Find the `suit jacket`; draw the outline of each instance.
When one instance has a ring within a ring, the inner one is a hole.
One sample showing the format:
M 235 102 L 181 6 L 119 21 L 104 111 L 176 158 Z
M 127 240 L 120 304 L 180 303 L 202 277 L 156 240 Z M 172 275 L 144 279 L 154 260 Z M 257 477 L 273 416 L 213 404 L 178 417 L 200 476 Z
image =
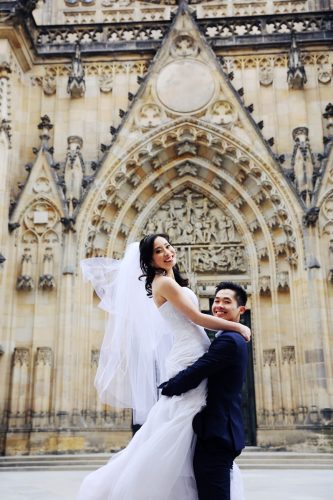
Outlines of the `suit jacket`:
M 239 451 L 245 446 L 243 422 L 241 409 L 242 387 L 245 379 L 248 357 L 247 344 L 243 337 L 238 333 L 230 331 L 224 331 L 212 342 L 208 351 L 193 364 L 169 380 L 161 393 L 169 396 L 181 394 L 198 386 L 204 378 L 208 378 L 207 405 L 193 418 L 193 428 L 198 437 L 204 440 L 213 440 L 234 451 Z

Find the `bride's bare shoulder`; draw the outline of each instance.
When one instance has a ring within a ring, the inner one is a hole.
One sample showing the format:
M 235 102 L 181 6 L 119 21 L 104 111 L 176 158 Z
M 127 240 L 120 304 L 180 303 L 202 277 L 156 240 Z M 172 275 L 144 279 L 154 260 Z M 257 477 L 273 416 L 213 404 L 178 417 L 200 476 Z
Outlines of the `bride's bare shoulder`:
M 153 291 L 157 292 L 157 293 L 161 290 L 166 289 L 164 288 L 169 288 L 177 286 L 177 284 L 174 279 L 171 278 L 167 276 L 156 276 L 153 281 L 152 285 Z

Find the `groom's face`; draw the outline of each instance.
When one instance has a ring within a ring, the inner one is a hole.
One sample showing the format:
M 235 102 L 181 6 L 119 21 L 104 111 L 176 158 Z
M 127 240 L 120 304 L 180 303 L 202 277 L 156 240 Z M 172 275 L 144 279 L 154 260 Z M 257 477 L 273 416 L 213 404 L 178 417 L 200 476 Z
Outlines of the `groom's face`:
M 245 307 L 238 305 L 235 295 L 235 291 L 227 289 L 223 289 L 218 291 L 215 297 L 212 307 L 212 312 L 214 316 L 222 318 L 230 321 L 239 322 L 241 313 L 242 315 L 245 311 Z

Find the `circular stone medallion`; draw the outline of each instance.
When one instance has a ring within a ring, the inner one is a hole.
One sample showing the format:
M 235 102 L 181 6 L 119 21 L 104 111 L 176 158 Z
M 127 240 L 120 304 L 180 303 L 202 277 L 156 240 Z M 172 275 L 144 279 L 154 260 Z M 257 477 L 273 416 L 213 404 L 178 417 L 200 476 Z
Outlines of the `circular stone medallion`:
M 156 86 L 158 97 L 165 106 L 174 111 L 181 113 L 187 113 L 196 111 L 209 103 L 214 93 L 214 80 L 210 69 L 202 63 L 192 60 L 183 60 L 170 63 L 162 69 L 157 79 Z

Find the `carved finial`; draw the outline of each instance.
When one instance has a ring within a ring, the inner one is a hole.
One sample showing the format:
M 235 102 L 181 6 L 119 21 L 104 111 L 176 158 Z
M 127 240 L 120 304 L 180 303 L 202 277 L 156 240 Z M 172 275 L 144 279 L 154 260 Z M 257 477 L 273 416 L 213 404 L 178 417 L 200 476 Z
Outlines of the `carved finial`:
M 68 78 L 67 92 L 71 95 L 72 98 L 78 98 L 82 97 L 85 93 L 86 86 L 85 85 L 85 73 L 83 65 L 81 60 L 80 45 L 76 43 L 75 54 L 72 59 L 71 68 L 70 74 Z
M 305 83 L 307 82 L 306 72 L 301 60 L 301 54 L 300 50 L 297 45 L 295 37 L 293 36 L 288 60 L 288 64 L 287 81 L 290 88 L 298 90 L 303 88 Z
M 298 127 L 293 130 L 293 139 L 295 143 L 291 163 L 294 172 L 294 176 L 297 190 L 308 207 L 310 205 L 313 191 L 314 160 L 311 149 L 308 135 L 309 131 L 307 127 Z
M 50 138 L 49 131 L 52 130 L 53 126 L 50 119 L 48 116 L 49 115 L 45 115 L 41 117 L 41 121 L 38 125 L 38 129 L 41 130 L 40 139 L 41 139 L 42 147 L 47 148 L 48 148 L 48 142 Z

